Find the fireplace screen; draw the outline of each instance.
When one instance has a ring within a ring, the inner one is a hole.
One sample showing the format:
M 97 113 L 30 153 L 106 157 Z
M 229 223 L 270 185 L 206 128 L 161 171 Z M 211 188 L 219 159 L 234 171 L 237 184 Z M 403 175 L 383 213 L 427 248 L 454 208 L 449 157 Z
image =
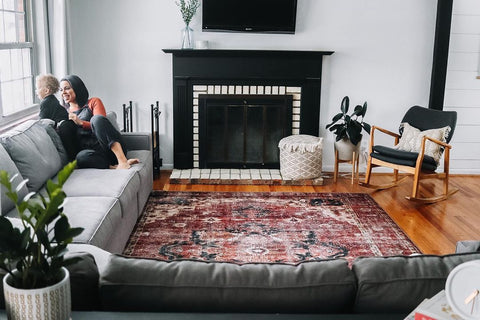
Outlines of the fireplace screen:
M 279 161 L 278 142 L 284 137 L 292 134 L 292 95 L 199 95 L 199 144 L 200 168 L 279 168 Z

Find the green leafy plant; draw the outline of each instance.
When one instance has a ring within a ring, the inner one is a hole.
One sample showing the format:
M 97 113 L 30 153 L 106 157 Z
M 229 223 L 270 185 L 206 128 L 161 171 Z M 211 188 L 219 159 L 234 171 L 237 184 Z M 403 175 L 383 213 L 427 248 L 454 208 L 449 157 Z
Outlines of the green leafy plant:
M 353 145 L 357 145 L 361 141 L 362 137 L 362 129 L 369 133 L 370 133 L 371 127 L 368 123 L 364 122 L 364 117 L 366 113 L 367 109 L 367 102 L 364 102 L 363 106 L 358 104 L 354 109 L 353 113 L 350 115 L 347 114 L 349 110 L 349 97 L 345 96 L 341 103 L 341 112 L 337 114 L 332 118 L 332 122 L 326 125 L 326 129 L 333 132 L 336 136 L 336 141 L 339 141 L 345 138 L 349 139 Z
M 198 0 L 181 0 L 176 2 L 177 6 L 179 6 L 183 21 L 188 26 L 200 5 L 200 1 Z
M 24 229 L 22 230 L 13 226 L 9 219 L 0 215 L 0 268 L 9 273 L 13 280 L 12 286 L 23 289 L 29 289 L 40 288 L 52 285 L 60 281 L 62 267 L 75 263 L 78 259 L 68 259 L 64 257 L 68 244 L 72 242 L 73 238 L 82 232 L 84 228 L 72 228 L 63 212 L 63 206 L 66 196 L 62 188 L 64 184 L 76 166 L 76 160 L 66 165 L 58 174 L 58 183 L 48 180 L 46 186 L 46 197 L 41 194 L 29 193 L 20 201 L 18 192 L 28 180 L 22 181 L 13 191 L 12 182 L 15 176 L 10 179 L 6 171 L 0 171 L 0 182 L 6 189 L 6 195 L 14 202 Z

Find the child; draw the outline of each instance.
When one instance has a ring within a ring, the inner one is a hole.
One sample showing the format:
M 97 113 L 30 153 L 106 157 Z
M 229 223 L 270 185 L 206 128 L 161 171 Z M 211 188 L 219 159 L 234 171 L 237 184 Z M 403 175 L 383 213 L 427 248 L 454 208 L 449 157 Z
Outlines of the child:
M 68 113 L 66 109 L 62 106 L 60 104 L 58 100 L 54 95 L 59 89 L 59 82 L 56 77 L 50 74 L 46 74 L 37 76 L 36 81 L 36 93 L 40 100 L 40 110 L 39 117 L 42 119 L 47 118 L 53 120 L 57 124 L 63 120 L 68 120 Z

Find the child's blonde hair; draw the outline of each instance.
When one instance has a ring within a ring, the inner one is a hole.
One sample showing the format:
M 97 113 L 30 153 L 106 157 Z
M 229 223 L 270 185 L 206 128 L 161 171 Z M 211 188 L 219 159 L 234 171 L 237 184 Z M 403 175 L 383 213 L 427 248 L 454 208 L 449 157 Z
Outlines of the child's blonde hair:
M 51 94 L 55 94 L 59 89 L 60 85 L 58 80 L 54 75 L 50 74 L 44 74 L 36 77 L 36 81 L 43 84 L 49 90 Z

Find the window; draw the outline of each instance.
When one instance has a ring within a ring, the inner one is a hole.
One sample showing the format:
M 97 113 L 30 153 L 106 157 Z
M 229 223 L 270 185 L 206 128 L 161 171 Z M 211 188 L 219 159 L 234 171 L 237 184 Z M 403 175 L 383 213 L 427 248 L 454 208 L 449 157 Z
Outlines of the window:
M 30 18 L 31 10 L 30 1 L 24 0 L 0 0 L 0 106 L 0 123 L 4 122 L 24 114 L 31 109 L 34 103 L 33 76 L 33 53 L 34 45 L 31 38 L 30 25 L 31 20 Z

